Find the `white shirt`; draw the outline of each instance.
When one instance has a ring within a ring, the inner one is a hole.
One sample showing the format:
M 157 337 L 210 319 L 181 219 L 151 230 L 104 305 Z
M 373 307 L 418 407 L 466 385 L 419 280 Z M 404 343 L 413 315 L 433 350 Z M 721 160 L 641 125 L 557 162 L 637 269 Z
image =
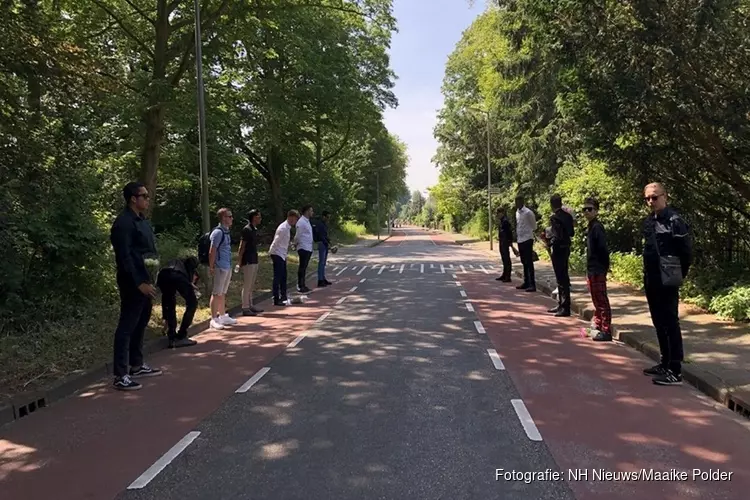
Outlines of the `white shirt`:
M 311 225 L 309 221 L 305 216 L 301 216 L 296 225 L 296 233 L 294 241 L 298 249 L 305 250 L 311 252 L 313 251 L 313 234 Z
M 522 243 L 534 238 L 534 233 L 537 227 L 536 219 L 534 214 L 531 210 L 524 206 L 516 212 L 516 224 L 517 242 Z
M 288 253 L 288 249 L 290 241 L 291 226 L 288 221 L 284 221 L 277 227 L 272 244 L 269 249 L 269 254 L 278 256 L 285 260 L 286 260 Z

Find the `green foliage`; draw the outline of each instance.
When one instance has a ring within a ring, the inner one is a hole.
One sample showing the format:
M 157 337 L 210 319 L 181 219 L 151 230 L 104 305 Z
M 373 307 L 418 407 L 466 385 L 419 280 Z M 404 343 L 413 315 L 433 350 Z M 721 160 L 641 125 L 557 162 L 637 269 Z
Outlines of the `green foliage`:
M 358 223 L 354 221 L 344 221 L 335 231 L 333 235 L 333 243 L 336 244 L 340 243 L 343 244 L 351 244 L 357 241 L 359 237 L 363 236 L 367 234 L 367 230 L 364 224 Z
M 643 289 L 643 262 L 642 257 L 633 253 L 612 252 L 610 256 L 611 265 L 610 274 L 615 281 L 631 285 L 639 289 Z
M 712 298 L 710 305 L 710 311 L 717 314 L 721 318 L 737 321 L 743 321 L 750 318 L 750 286 L 736 286 L 723 293 Z

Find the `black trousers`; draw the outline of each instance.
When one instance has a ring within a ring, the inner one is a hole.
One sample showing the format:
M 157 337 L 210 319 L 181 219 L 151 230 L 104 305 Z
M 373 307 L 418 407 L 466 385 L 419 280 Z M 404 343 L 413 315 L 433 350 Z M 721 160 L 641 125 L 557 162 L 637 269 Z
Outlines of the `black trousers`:
M 553 248 L 551 255 L 552 263 L 558 287 L 558 303 L 561 309 L 565 311 L 570 311 L 571 303 L 571 287 L 569 271 L 570 248 Z
M 313 252 L 299 249 L 298 252 L 300 261 L 298 271 L 298 285 L 301 289 L 305 287 L 305 279 L 309 262 Z
M 141 293 L 135 285 L 126 278 L 117 277 L 118 287 L 120 295 L 120 315 L 114 338 L 113 373 L 115 377 L 122 377 L 128 374 L 128 367 L 140 367 L 143 363 L 143 345 L 145 330 L 149 322 L 152 310 L 152 303 L 151 298 Z
M 510 242 L 500 242 L 500 254 L 503 267 L 502 278 L 507 279 L 511 279 L 512 267 L 512 263 L 510 255 Z
M 681 364 L 683 360 L 683 343 L 678 313 L 679 301 L 679 287 L 663 287 L 659 278 L 650 282 L 646 277 L 645 289 L 652 320 L 656 331 L 660 349 L 662 367 L 669 369 L 676 374 L 681 373 Z
M 518 244 L 520 257 L 524 270 L 524 282 L 525 288 L 536 288 L 535 283 L 535 275 L 533 255 L 533 238 Z
M 274 302 L 285 301 L 287 300 L 287 270 L 286 261 L 278 255 L 271 255 L 273 266 L 273 284 L 272 286 Z
M 188 278 L 181 273 L 167 269 L 159 273 L 157 283 L 162 293 L 162 316 L 166 320 L 168 328 L 168 336 L 170 340 L 175 340 L 187 338 L 188 329 L 192 323 L 198 304 L 194 289 Z M 186 304 L 186 309 L 181 321 L 179 331 L 177 331 L 176 302 L 176 296 L 178 293 L 182 296 Z

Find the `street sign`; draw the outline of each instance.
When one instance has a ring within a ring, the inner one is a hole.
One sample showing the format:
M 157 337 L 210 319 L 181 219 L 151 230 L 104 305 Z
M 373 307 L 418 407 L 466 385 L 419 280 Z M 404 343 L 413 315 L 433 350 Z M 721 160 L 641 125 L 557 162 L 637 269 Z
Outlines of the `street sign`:
M 499 188 L 494 187 L 490 187 L 489 192 L 493 195 L 497 195 L 501 194 L 501 189 Z

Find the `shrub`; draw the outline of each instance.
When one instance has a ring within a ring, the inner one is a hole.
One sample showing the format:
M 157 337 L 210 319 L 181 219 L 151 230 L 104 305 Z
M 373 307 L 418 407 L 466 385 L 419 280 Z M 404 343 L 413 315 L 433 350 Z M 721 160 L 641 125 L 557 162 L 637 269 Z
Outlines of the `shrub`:
M 610 256 L 611 265 L 610 266 L 610 274 L 613 280 L 633 286 L 639 289 L 643 289 L 643 265 L 642 257 L 632 253 L 626 253 L 612 252 Z
M 723 294 L 717 295 L 710 301 L 709 310 L 721 318 L 737 321 L 743 321 L 750 318 L 750 286 L 746 285 L 739 285 L 731 288 Z

